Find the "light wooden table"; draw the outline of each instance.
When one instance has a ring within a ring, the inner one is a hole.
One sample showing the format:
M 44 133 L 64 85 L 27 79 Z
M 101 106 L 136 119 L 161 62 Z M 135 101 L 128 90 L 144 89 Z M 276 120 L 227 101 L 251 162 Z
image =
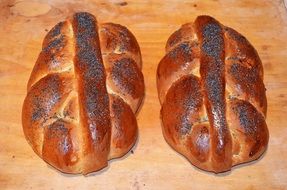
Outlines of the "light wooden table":
M 32 2 L 26 1 L 0 0 L 0 189 L 126 189 L 223 189 L 244 189 L 248 190 L 261 189 L 287 189 L 287 127 L 285 123 L 287 119 L 287 14 L 282 0 L 239 0 L 165 1 L 99 1 L 55 0 Z M 139 134 L 139 139 L 132 152 L 123 158 L 109 162 L 109 167 L 88 177 L 67 175 L 58 172 L 50 167 L 35 154 L 24 138 L 21 123 L 21 109 L 23 100 L 26 93 L 26 84 L 41 47 L 42 40 L 48 30 L 58 22 L 76 11 L 89 11 L 97 16 L 98 21 L 120 23 L 128 27 L 134 34 L 138 40 L 142 51 L 143 61 L 143 72 L 145 77 L 146 95 L 143 105 L 138 116 Z M 170 148 L 162 136 L 159 115 L 160 105 L 157 97 L 156 84 L 156 68 L 159 61 L 164 54 L 165 43 L 170 34 L 183 24 L 194 20 L 196 16 L 202 14 L 208 14 L 213 16 L 224 24 L 237 30 L 247 37 L 258 51 L 263 63 L 265 71 L 265 81 L 268 99 L 268 116 L 267 121 L 270 133 L 269 147 L 263 158 L 250 164 L 237 167 L 230 172 L 218 175 L 201 171 L 192 166 L 188 161 Z

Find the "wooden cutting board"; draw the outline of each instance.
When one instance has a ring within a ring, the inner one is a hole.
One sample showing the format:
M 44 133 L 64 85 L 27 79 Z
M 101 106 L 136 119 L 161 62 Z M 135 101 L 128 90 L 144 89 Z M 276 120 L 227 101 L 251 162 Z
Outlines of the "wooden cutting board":
M 261 189 L 287 189 L 287 93 L 287 14 L 282 0 L 229 0 L 179 1 L 175 0 L 163 1 L 116 1 L 70 0 L 28 1 L 0 0 L 0 7 L 0 173 L 0 189 L 125 189 L 217 189 L 243 189 L 248 190 Z M 134 33 L 141 47 L 143 59 L 143 71 L 145 78 L 146 94 L 143 105 L 138 115 L 139 136 L 137 144 L 133 147 L 132 151 L 122 158 L 110 161 L 108 167 L 101 171 L 88 176 L 62 174 L 46 164 L 34 153 L 24 138 L 21 123 L 21 108 L 26 92 L 26 84 L 33 66 L 40 51 L 43 38 L 50 29 L 58 22 L 64 19 L 76 11 L 88 11 L 96 15 L 99 21 L 119 23 L 126 26 Z M 258 51 L 263 63 L 265 71 L 265 81 L 268 99 L 268 116 L 267 121 L 270 133 L 269 148 L 262 158 L 257 161 L 241 166 L 235 167 L 232 171 L 217 175 L 199 170 L 193 166 L 183 157 L 169 147 L 162 136 L 159 115 L 160 107 L 157 95 L 156 84 L 156 72 L 157 64 L 164 54 L 165 43 L 170 34 L 183 24 L 194 20 L 196 16 L 201 14 L 208 14 L 213 16 L 224 24 L 233 28 L 245 35 Z

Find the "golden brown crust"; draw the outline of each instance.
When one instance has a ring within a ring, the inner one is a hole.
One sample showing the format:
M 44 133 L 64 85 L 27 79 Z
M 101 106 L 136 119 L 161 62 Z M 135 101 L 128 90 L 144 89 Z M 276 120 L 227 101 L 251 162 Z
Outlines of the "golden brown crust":
M 235 165 L 257 159 L 266 149 L 268 141 L 268 130 L 265 122 L 266 106 L 267 108 L 265 89 L 263 82 L 263 70 L 261 62 L 256 51 L 244 37 L 235 31 L 222 25 L 212 17 L 206 16 L 198 16 L 194 23 L 185 24 L 169 38 L 166 47 L 167 53 L 159 64 L 157 71 L 157 82 L 159 97 L 162 105 L 161 116 L 163 123 L 163 133 L 168 143 L 176 150 L 185 156 L 196 166 L 207 171 L 220 172 L 229 170 Z
M 136 112 L 142 100 L 144 92 L 144 84 L 143 75 L 136 62 L 131 57 L 126 54 L 120 54 L 120 55 L 112 53 L 104 56 L 104 60 L 107 76 L 107 81 L 108 91 L 121 97 L 124 101 L 128 103 L 133 111 Z
M 110 95 L 110 101 L 111 121 L 112 125 L 111 138 L 111 150 L 109 154 L 109 158 L 117 158 L 123 156 L 133 145 L 137 137 L 137 122 L 134 114 L 131 108 L 120 97 L 114 95 Z
M 230 134 L 226 124 L 225 91 L 225 77 L 224 56 L 225 58 L 223 32 L 219 23 L 212 18 L 203 16 L 197 18 L 195 22 L 195 26 L 201 50 L 200 63 L 200 72 L 204 94 L 205 104 L 210 125 L 210 143 L 212 151 L 211 155 L 213 162 L 213 167 L 215 171 L 220 170 L 228 170 L 231 166 L 231 147 L 232 147 Z
M 49 125 L 44 127 L 44 135 L 43 140 L 42 155 L 43 159 L 49 163 L 53 166 L 61 170 L 68 172 L 72 172 L 75 170 L 80 173 L 79 168 L 76 167 L 78 162 L 80 158 L 78 153 L 79 145 L 77 142 L 77 135 L 75 130 L 76 126 L 72 123 L 68 123 L 67 121 L 60 119 Z
M 253 103 L 257 110 L 265 115 L 266 115 L 267 102 L 265 94 L 265 88 L 263 82 L 263 69 L 261 61 L 256 51 L 248 41 L 240 34 L 234 30 L 230 28 L 226 28 L 225 36 L 226 40 L 226 58 L 226 71 L 228 74 L 226 75 L 228 88 L 234 89 L 231 95 L 232 97 L 236 97 L 241 99 L 245 99 Z
M 135 117 L 135 113 L 139 106 L 144 94 L 144 83 L 140 67 L 141 63 L 140 49 L 133 35 L 124 27 L 114 24 L 98 24 L 94 16 L 88 13 L 76 13 L 69 19 L 56 25 L 46 36 L 43 42 L 43 48 L 36 63 L 28 83 L 28 92 L 23 105 L 22 117 L 24 133 L 28 141 L 36 153 L 48 163 L 63 172 L 70 173 L 81 173 L 86 174 L 100 169 L 106 166 L 108 160 L 126 154 L 135 142 L 137 135 L 137 125 Z M 113 60 L 105 57 L 112 57 L 118 47 L 123 51 L 117 53 Z M 108 40 L 110 45 L 105 45 Z M 112 41 L 113 36 L 117 39 Z
M 162 88 L 159 89 L 159 98 L 161 103 L 163 103 L 166 94 L 169 86 L 171 86 L 172 83 L 177 80 L 181 77 L 185 75 L 191 74 L 195 74 L 196 70 L 196 69 L 199 65 L 199 49 L 198 44 L 195 43 L 183 42 L 182 43 L 172 49 L 172 51 L 169 51 L 160 62 L 158 68 L 157 73 L 157 77 L 158 81 L 157 82 L 161 84 Z
M 134 59 L 140 70 L 142 66 L 141 55 L 140 49 L 136 39 L 132 33 L 125 27 L 121 25 L 112 23 L 103 23 L 99 31 L 100 39 L 101 39 L 102 51 L 104 55 L 109 54 L 126 54 L 130 57 Z
M 70 34 L 71 30 L 67 21 L 59 23 L 54 27 L 48 33 L 43 42 L 42 49 L 39 55 L 32 72 L 28 84 L 28 92 L 32 85 L 49 73 L 63 72 L 63 70 L 68 71 L 72 69 L 72 60 L 70 59 L 73 55 L 72 48 L 73 48 L 72 37 Z

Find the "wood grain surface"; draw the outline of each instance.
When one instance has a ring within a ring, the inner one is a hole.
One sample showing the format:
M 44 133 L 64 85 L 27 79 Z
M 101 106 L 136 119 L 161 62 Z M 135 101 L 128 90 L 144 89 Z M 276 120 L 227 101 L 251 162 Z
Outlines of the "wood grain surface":
M 287 126 L 287 14 L 283 0 L 225 0 L 179 1 L 175 0 L 163 1 L 116 1 L 70 0 L 28 1 L 0 0 L 0 168 L 0 189 L 126 189 L 219 189 L 223 190 L 230 189 L 258 190 L 267 189 L 287 189 Z M 47 32 L 57 23 L 76 11 L 88 11 L 96 15 L 100 22 L 110 22 L 119 23 L 128 27 L 136 37 L 141 47 L 143 59 L 143 70 L 146 88 L 146 94 L 143 105 L 137 117 L 139 129 L 139 138 L 136 145 L 129 154 L 122 158 L 110 161 L 108 167 L 101 171 L 87 176 L 62 174 L 49 166 L 36 155 L 26 141 L 23 134 L 21 122 L 21 110 L 26 91 L 26 85 L 31 71 L 40 51 L 42 41 Z M 262 158 L 257 161 L 241 166 L 235 167 L 232 171 L 217 175 L 199 170 L 193 166 L 183 157 L 170 148 L 162 136 L 159 115 L 160 107 L 157 95 L 156 84 L 156 66 L 164 54 L 165 43 L 170 34 L 183 24 L 194 20 L 196 15 L 208 14 L 213 16 L 227 26 L 234 28 L 248 38 L 257 50 L 263 62 L 268 101 L 267 123 L 270 131 L 270 140 L 268 149 Z

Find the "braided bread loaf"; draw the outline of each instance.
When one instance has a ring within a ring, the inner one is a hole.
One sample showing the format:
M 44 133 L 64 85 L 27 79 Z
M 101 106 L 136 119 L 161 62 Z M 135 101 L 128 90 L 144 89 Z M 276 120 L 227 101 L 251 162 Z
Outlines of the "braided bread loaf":
M 232 29 L 222 25 L 212 17 L 206 16 L 198 16 L 194 23 L 185 24 L 168 39 L 166 47 L 166 54 L 159 64 L 157 72 L 157 83 L 159 98 L 162 105 L 161 114 L 163 126 L 163 133 L 166 140 L 174 149 L 188 158 L 191 163 L 200 168 L 208 171 L 219 172 L 230 170 L 232 166 L 257 159 L 266 149 L 268 141 L 268 130 L 265 121 L 267 104 L 263 79 L 263 68 L 259 57 L 256 51 L 244 37 Z
M 36 153 L 51 165 L 63 172 L 72 173 L 81 173 L 86 174 L 100 169 L 106 166 L 109 159 L 120 157 L 129 151 L 135 142 L 137 135 L 137 125 L 135 114 L 140 104 L 144 94 L 144 83 L 141 71 L 141 56 L 138 44 L 134 36 L 123 26 L 110 23 L 98 24 L 94 16 L 88 13 L 76 13 L 66 21 L 58 23 L 45 37 L 42 50 L 39 56 L 28 83 L 28 92 L 23 105 L 22 117 L 23 127 L 26 138 Z

